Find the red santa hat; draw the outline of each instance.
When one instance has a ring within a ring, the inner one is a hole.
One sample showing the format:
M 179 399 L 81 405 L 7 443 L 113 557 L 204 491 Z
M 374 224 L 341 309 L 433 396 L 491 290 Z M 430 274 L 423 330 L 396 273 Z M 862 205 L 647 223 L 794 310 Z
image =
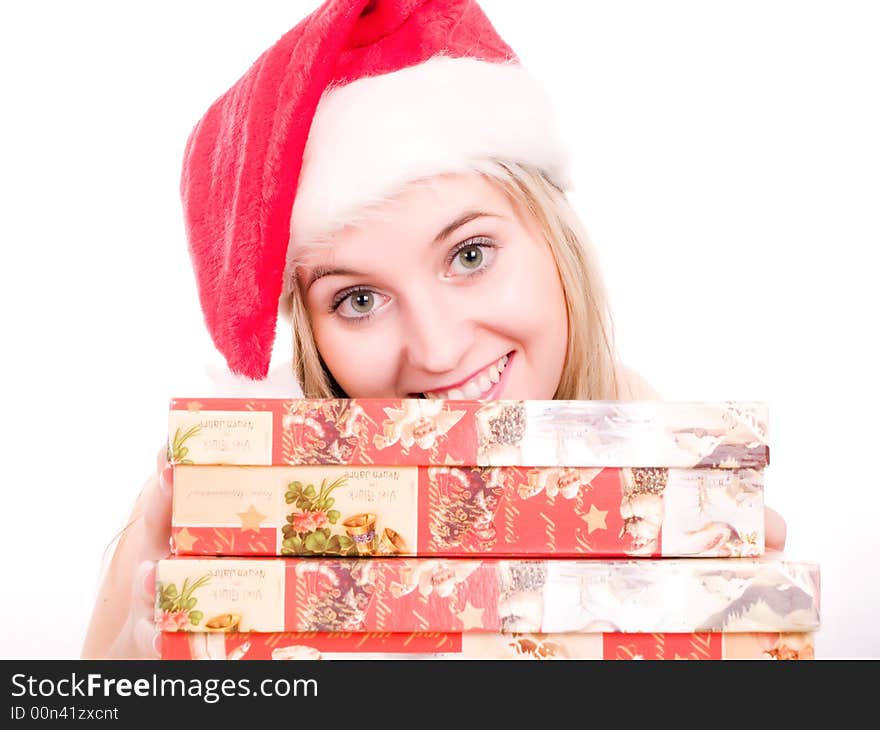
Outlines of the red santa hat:
M 567 186 L 566 156 L 556 136 L 547 98 L 473 0 L 329 0 L 312 13 L 263 54 L 239 81 L 213 104 L 192 132 L 185 153 L 181 188 L 189 246 L 206 323 L 215 344 L 233 372 L 257 380 L 267 375 L 285 272 L 296 247 L 342 227 L 366 207 L 398 192 L 408 182 L 438 174 L 472 170 L 492 159 L 536 166 L 561 187 Z

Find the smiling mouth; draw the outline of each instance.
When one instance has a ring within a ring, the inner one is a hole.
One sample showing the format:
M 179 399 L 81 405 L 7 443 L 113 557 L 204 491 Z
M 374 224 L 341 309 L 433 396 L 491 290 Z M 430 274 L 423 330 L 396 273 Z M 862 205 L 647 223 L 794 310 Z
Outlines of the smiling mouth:
M 415 394 L 417 398 L 454 400 L 477 400 L 486 396 L 500 380 L 502 374 L 508 365 L 512 353 L 508 353 L 479 372 L 465 382 L 453 388 L 446 390 L 436 390 L 423 393 Z

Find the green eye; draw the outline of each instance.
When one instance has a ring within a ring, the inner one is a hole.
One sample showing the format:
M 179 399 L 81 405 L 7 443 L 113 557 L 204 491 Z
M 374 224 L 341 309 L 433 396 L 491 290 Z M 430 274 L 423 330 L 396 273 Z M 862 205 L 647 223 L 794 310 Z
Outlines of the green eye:
M 474 269 L 479 268 L 483 261 L 483 252 L 481 247 L 475 245 L 466 247 L 459 252 L 458 257 L 463 266 L 470 269 Z
M 350 296 L 352 308 L 355 312 L 362 314 L 367 313 L 373 309 L 375 298 L 373 292 L 364 291 L 358 292 Z

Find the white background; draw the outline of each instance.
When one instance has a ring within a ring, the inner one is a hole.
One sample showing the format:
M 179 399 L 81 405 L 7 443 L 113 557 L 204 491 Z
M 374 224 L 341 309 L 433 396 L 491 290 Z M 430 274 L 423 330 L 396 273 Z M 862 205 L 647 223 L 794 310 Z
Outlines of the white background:
M 880 657 L 877 609 L 880 602 L 877 343 L 880 152 L 878 5 L 871 2 L 593 2 L 485 0 L 482 7 L 527 66 L 548 86 L 573 149 L 578 207 L 601 256 L 623 358 L 669 399 L 756 399 L 770 402 L 772 464 L 767 473 L 767 501 L 789 521 L 789 556 L 821 562 L 824 624 L 816 642 L 820 657 Z M 0 168 L 3 456 L 0 546 L 0 656 L 77 657 L 94 598 L 104 548 L 123 523 L 164 439 L 168 398 L 198 393 L 208 365 L 223 365 L 204 331 L 183 235 L 178 190 L 181 156 L 188 131 L 211 102 L 240 76 L 262 51 L 315 7 L 316 2 L 100 2 L 22 1 L 0 5 Z

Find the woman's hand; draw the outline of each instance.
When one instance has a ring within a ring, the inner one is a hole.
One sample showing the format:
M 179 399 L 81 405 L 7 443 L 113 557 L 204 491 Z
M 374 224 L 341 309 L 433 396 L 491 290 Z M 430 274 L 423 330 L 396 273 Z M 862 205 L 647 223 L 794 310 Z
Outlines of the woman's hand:
M 157 458 L 157 471 L 146 481 L 133 510 L 128 525 L 124 528 L 101 586 L 82 650 L 82 658 L 159 658 L 158 633 L 154 624 L 155 562 L 169 554 L 171 523 L 172 470 L 166 459 L 166 450 L 163 446 Z
M 782 551 L 785 546 L 787 531 L 786 523 L 779 513 L 769 507 L 765 507 L 765 546 L 767 550 L 773 550 Z

